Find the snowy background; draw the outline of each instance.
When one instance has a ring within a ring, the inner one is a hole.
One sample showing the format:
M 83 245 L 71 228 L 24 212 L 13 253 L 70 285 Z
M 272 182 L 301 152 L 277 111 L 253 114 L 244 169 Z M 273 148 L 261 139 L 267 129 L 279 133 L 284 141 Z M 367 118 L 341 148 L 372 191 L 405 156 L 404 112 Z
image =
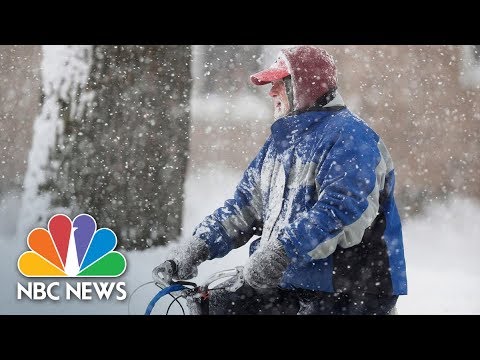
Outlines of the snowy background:
M 346 81 L 347 75 L 355 76 L 355 67 L 341 70 L 348 105 L 365 118 L 385 139 L 396 165 L 398 175 L 397 192 L 403 223 L 409 294 L 400 298 L 397 306 L 399 314 L 480 314 L 480 209 L 478 175 L 480 124 L 478 81 L 473 82 L 479 68 L 466 66 L 459 53 L 475 65 L 475 57 L 469 58 L 462 47 L 409 47 L 403 52 L 390 47 L 374 47 L 367 49 L 356 46 L 336 47 L 329 46 L 328 50 L 341 59 L 357 59 L 363 67 L 351 82 Z M 222 87 L 217 83 L 210 84 L 200 81 L 209 74 L 204 65 L 205 49 L 193 47 L 194 60 L 192 67 L 194 92 L 190 101 L 191 111 L 190 156 L 186 171 L 181 235 L 179 240 L 189 237 L 197 224 L 231 196 L 244 168 L 261 145 L 269 130 L 271 111 L 265 90 L 253 91 L 241 82 L 219 94 L 210 92 L 209 86 Z M 3 102 L 11 107 L 0 118 L 2 142 L 0 204 L 0 314 L 128 314 L 127 301 L 63 302 L 16 300 L 16 283 L 26 281 L 16 270 L 17 257 L 26 250 L 25 239 L 16 234 L 21 207 L 23 175 L 27 166 L 27 154 L 31 146 L 31 130 L 33 121 L 40 111 L 34 93 L 36 75 L 33 68 L 21 68 L 21 61 L 10 66 L 2 56 L 7 54 L 6 47 L 0 47 L 0 72 L 8 70 L 17 80 L 26 74 L 23 85 L 18 88 L 4 80 L 0 95 Z M 151 270 L 162 261 L 172 244 L 139 251 L 124 251 L 127 261 L 127 272 L 116 281 L 126 281 L 128 293 L 151 279 Z M 247 257 L 247 245 L 223 257 L 200 265 L 198 281 L 207 278 L 212 272 L 243 264 Z M 141 314 L 157 289 L 151 286 L 140 289 L 131 300 L 131 313 Z M 260 66 L 270 63 L 279 46 L 263 48 L 262 56 L 258 61 Z M 433 56 L 424 56 L 429 51 L 443 61 L 441 66 L 450 66 L 448 76 L 430 63 Z M 369 65 L 378 60 L 388 64 L 379 81 Z M 22 59 L 42 58 L 40 50 L 18 49 L 27 52 Z M 402 62 L 402 56 L 410 61 L 406 71 L 390 70 Z M 423 96 L 420 106 L 408 103 Z M 230 67 L 227 76 L 235 77 L 235 67 Z M 166 304 L 160 304 L 154 313 L 161 313 Z M 454 86 L 460 86 L 463 92 L 456 91 Z M 452 98 L 451 105 L 443 97 Z

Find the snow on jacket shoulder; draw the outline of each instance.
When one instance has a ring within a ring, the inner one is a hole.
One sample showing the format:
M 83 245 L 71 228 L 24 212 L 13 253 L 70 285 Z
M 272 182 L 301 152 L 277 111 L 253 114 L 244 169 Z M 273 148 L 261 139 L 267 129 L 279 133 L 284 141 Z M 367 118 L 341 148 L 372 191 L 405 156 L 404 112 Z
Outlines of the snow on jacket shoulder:
M 394 198 L 394 186 L 395 178 L 392 160 L 382 140 L 365 122 L 346 109 L 347 108 L 305 112 L 279 119 L 271 127 L 272 133 L 258 154 L 246 170 L 232 198 L 208 217 L 196 229 L 193 235 L 206 241 L 210 251 L 210 258 L 222 257 L 231 250 L 244 244 L 254 235 L 261 235 L 260 246 L 277 239 L 283 243 L 291 262 L 284 275 L 281 286 L 288 289 L 298 288 L 331 292 L 341 291 L 390 295 L 407 294 L 407 284 L 401 224 Z

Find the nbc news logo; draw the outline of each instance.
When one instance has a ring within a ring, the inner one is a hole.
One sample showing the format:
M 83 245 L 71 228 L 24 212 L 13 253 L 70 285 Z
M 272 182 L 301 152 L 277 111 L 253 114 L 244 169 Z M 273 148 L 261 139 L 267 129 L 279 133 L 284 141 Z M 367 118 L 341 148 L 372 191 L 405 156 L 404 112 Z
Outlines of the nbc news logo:
M 48 221 L 48 229 L 40 228 L 33 229 L 28 236 L 27 243 L 31 251 L 24 252 L 18 259 L 18 269 L 26 277 L 92 278 L 105 277 L 117 277 L 123 274 L 126 269 L 126 259 L 122 254 L 114 250 L 117 244 L 116 234 L 108 228 L 97 229 L 97 225 L 93 217 L 87 214 L 79 215 L 72 220 L 68 216 L 61 214 L 56 214 Z M 117 293 L 116 300 L 124 300 L 127 296 L 124 282 L 100 282 L 82 281 L 75 284 L 65 283 L 64 295 L 67 301 L 74 297 L 83 300 L 91 300 L 94 293 L 100 299 L 109 299 L 113 292 Z M 43 282 L 27 282 L 27 286 L 17 283 L 17 299 L 21 300 L 25 296 L 32 300 L 43 300 L 47 298 L 56 301 L 60 300 L 59 289 L 60 285 L 58 281 L 47 284 Z

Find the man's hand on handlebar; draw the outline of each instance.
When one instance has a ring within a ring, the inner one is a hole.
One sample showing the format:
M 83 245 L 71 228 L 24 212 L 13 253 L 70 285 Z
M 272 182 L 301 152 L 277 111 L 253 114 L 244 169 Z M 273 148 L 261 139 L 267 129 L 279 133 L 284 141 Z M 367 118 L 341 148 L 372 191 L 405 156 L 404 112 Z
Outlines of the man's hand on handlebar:
M 197 266 L 209 258 L 209 250 L 207 245 L 202 239 L 192 238 L 182 243 L 173 249 L 167 258 L 168 260 L 153 269 L 152 274 L 154 281 L 166 284 L 170 284 L 173 279 L 180 280 L 187 280 L 197 276 L 198 272 Z
M 153 280 L 158 283 L 169 284 L 172 282 L 173 277 L 176 277 L 177 270 L 177 266 L 174 260 L 168 260 L 153 269 L 152 274 Z

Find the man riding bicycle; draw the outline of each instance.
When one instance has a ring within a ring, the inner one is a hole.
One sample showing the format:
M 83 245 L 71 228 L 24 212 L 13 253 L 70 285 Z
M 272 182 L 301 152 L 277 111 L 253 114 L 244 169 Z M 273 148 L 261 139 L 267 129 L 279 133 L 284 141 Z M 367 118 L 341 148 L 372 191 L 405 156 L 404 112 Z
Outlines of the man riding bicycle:
M 189 279 L 197 275 L 197 266 L 205 260 L 224 256 L 230 251 L 245 244 L 256 234 L 261 237 L 251 244 L 250 255 L 243 272 L 245 284 L 234 292 L 213 291 L 209 300 L 209 314 L 388 314 L 394 307 L 399 295 L 408 294 L 401 224 L 394 197 L 395 176 L 392 159 L 383 141 L 366 123 L 345 106 L 337 88 L 337 73 L 333 58 L 324 50 L 311 46 L 299 46 L 282 50 L 276 61 L 268 68 L 250 77 L 255 85 L 273 84 L 269 94 L 273 99 L 275 121 L 271 127 L 271 134 L 246 170 L 232 198 L 197 225 L 192 238 L 174 249 L 161 267 L 162 271 L 169 272 L 177 279 Z

